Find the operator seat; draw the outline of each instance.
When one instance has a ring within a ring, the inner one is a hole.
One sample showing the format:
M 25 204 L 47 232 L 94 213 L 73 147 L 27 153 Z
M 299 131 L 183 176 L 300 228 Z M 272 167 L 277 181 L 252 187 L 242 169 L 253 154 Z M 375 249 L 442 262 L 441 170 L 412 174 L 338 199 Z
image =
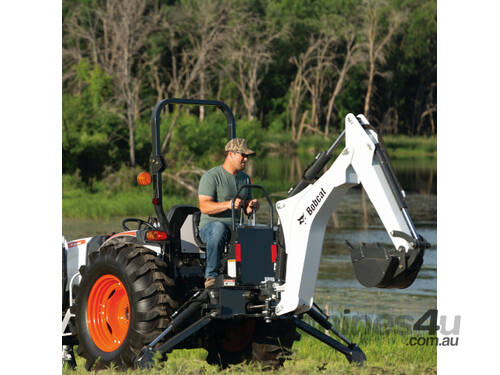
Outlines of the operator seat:
M 199 222 L 200 209 L 196 207 L 188 205 L 175 205 L 166 214 L 167 221 L 169 222 L 170 232 L 174 239 L 173 243 L 174 247 L 180 249 L 182 253 L 204 253 L 206 248 L 206 247 L 199 237 L 199 232 L 198 227 L 195 223 L 194 217 L 197 213 Z
M 194 239 L 196 243 L 200 249 L 206 251 L 206 244 L 202 242 L 202 241 L 199 234 L 199 224 L 201 215 L 201 211 L 197 210 L 199 211 L 193 213 L 193 220 L 192 218 L 193 227 Z
M 206 244 L 202 241 L 199 232 L 200 234 L 199 224 L 201 215 L 201 211 L 196 211 L 198 212 L 193 213 L 192 219 L 193 223 L 193 229 L 194 239 L 196 243 L 200 248 L 201 250 L 206 251 Z M 225 247 L 224 253 L 227 253 L 227 247 L 230 241 L 229 239 Z

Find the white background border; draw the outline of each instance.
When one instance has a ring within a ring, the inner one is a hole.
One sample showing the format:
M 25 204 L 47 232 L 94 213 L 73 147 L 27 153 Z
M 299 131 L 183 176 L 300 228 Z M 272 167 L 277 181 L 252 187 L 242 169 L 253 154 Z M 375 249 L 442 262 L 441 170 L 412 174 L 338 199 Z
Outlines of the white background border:
M 37 373 L 41 370 L 60 372 L 60 309 L 61 169 L 61 3 L 53 1 L 3 2 L 0 9 L 0 33 L 2 52 L 0 60 L 1 126 L 0 145 L 2 173 L 2 256 L 0 276 L 1 297 L 0 320 L 2 324 L 1 344 L 2 368 L 11 367 L 13 373 Z M 486 1 L 440 1 L 438 6 L 438 314 L 462 315 L 459 347 L 439 349 L 438 370 L 439 374 L 458 373 L 487 373 L 497 367 L 498 351 L 495 344 L 499 336 L 498 310 L 500 209 L 499 199 L 500 129 L 499 111 L 500 91 L 500 25 L 496 2 Z
M 499 118 L 500 98 L 499 92 L 500 86 L 500 29 L 498 5 L 492 1 L 438 1 L 438 204 L 437 236 L 438 240 L 438 315 L 462 316 L 458 347 L 438 347 L 438 374 L 492 373 L 493 368 L 498 371 L 498 350 L 496 342 L 499 338 L 500 328 L 498 321 L 500 261 L 499 179 L 500 169 L 500 122 Z
M 61 76 L 61 3 L 57 1 L 5 1 L 0 4 L 0 29 L 1 47 L 0 68 L 1 122 L 0 147 L 2 199 L 1 228 L 2 237 L 0 271 L 1 372 L 5 374 L 34 373 L 46 373 L 59 374 L 61 370 L 61 300 L 60 296 L 61 286 L 61 121 Z

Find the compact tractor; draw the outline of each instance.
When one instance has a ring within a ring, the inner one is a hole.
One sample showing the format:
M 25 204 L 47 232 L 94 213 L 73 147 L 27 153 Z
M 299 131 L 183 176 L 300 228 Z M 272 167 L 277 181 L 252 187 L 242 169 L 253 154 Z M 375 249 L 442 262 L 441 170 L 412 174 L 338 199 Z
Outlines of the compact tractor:
M 407 211 L 404 192 L 396 179 L 381 139 L 363 115 L 347 114 L 345 121 L 345 129 L 326 151 L 321 152 L 306 169 L 301 180 L 289 190 L 287 198 L 273 204 L 264 187 L 255 184 L 243 186 L 233 199 L 231 238 L 224 251 L 220 273 L 213 287 L 204 289 L 205 244 L 199 238 L 200 209 L 190 205 L 177 205 L 164 212 L 162 201 L 162 173 L 166 165 L 160 149 L 160 113 L 168 104 L 186 104 L 218 107 L 226 116 L 228 140 L 236 137 L 235 119 L 230 108 L 222 102 L 206 100 L 166 99 L 157 103 L 152 114 L 152 152 L 149 173 L 143 172 L 138 179 L 139 184 L 153 184 L 153 205 L 157 216 L 146 219 L 128 218 L 122 221 L 123 232 L 67 241 L 63 240 L 63 334 L 63 359 L 74 364 L 72 345 L 78 345 L 78 354 L 86 359 L 86 368 L 107 366 L 112 363 L 121 368 L 151 366 L 155 357 L 166 360 L 168 352 L 180 348 L 204 348 L 208 351 L 207 362 L 224 366 L 249 360 L 258 361 L 266 367 L 278 368 L 290 354 L 294 341 L 300 338 L 297 329 L 311 335 L 345 356 L 349 362 L 361 364 L 367 359 L 359 346 L 338 332 L 314 301 L 314 292 L 327 222 L 350 187 L 362 184 L 395 246 L 390 248 L 362 243 L 358 248 L 348 244 L 356 277 L 366 287 L 389 288 L 407 288 L 415 280 L 423 262 L 424 251 L 430 245 L 417 232 Z M 243 188 L 260 190 L 269 205 L 269 223 L 255 223 L 255 216 L 246 222 L 237 219 L 233 203 Z M 323 171 L 344 138 L 345 146 L 333 163 Z M 321 325 L 322 331 L 309 324 L 311 319 Z

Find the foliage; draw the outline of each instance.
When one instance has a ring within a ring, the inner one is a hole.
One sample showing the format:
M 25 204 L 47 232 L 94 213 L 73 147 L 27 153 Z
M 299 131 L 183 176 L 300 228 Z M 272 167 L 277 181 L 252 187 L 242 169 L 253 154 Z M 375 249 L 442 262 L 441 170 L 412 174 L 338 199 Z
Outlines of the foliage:
M 62 121 L 63 129 L 62 145 L 63 153 L 63 173 L 71 173 L 79 169 L 84 180 L 88 181 L 90 177 L 100 177 L 106 165 L 117 164 L 122 151 L 123 143 L 119 141 L 123 134 L 117 123 L 117 117 L 108 109 L 107 102 L 112 95 L 111 84 L 111 78 L 104 73 L 97 65 L 92 66 L 86 59 L 82 59 L 74 68 L 76 73 L 75 82 L 82 88 L 78 94 L 63 93 L 63 117 Z
M 259 0 L 226 2 L 219 0 L 167 1 L 63 0 L 63 173 L 73 175 L 78 169 L 82 182 L 92 185 L 128 164 L 148 168 L 151 145 L 150 122 L 151 108 L 160 99 L 177 96 L 216 99 L 226 102 L 234 111 L 238 125 L 237 134 L 246 138 L 257 151 L 284 149 L 302 154 L 303 150 L 316 150 L 321 143 L 320 134 L 326 134 L 326 122 L 331 132 L 338 133 L 343 129 L 343 119 L 348 112 L 362 113 L 368 79 L 366 16 L 368 6 L 383 6 L 380 31 L 386 30 L 388 18 L 383 15 L 397 12 L 406 15 L 390 40 L 373 82 L 374 90 L 370 103 L 370 122 L 379 127 L 391 123 L 386 134 L 432 135 L 436 134 L 436 0 Z M 225 139 L 225 121 L 212 111 L 193 109 L 174 110 L 162 120 L 162 143 L 175 115 L 179 114 L 166 150 L 169 171 L 176 173 L 194 165 L 204 169 L 220 160 Z M 304 137 L 305 144 L 292 137 L 289 118 L 291 85 L 300 73 L 292 60 L 301 56 L 324 35 L 332 36 L 322 68 L 317 54 L 312 54 L 302 78 L 313 84 L 315 73 L 324 78 L 324 87 L 315 94 L 309 89 L 305 91 L 298 108 L 298 123 L 306 110 Z M 118 9 L 123 2 L 142 12 L 134 15 L 145 30 L 130 28 L 130 35 L 121 31 L 126 25 L 114 24 L 113 12 L 126 12 L 125 8 Z M 331 118 L 328 113 L 329 101 L 340 78 L 340 72 L 347 58 L 348 41 L 352 35 L 356 53 L 332 104 Z M 247 65 L 257 55 L 266 61 L 258 67 Z M 104 20 L 111 22 L 104 30 Z M 261 48 L 267 35 L 266 47 Z
M 182 115 L 179 119 L 174 131 L 174 135 L 166 159 L 167 161 L 172 160 L 183 164 L 188 160 L 196 158 L 196 161 L 200 161 L 200 168 L 206 168 L 210 163 L 211 155 L 218 154 L 219 156 L 223 153 L 224 146 L 227 141 L 226 125 L 224 117 L 219 113 L 210 113 L 202 122 L 196 116 Z

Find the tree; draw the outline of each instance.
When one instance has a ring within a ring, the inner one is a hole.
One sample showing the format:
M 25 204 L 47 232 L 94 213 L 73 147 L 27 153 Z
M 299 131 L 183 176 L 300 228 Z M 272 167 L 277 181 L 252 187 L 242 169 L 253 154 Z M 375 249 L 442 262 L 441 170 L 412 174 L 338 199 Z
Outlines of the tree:
M 365 16 L 363 33 L 365 38 L 364 46 L 367 52 L 368 62 L 368 69 L 367 86 L 364 104 L 364 114 L 368 117 L 370 113 L 371 101 L 375 89 L 374 82 L 374 78 L 378 75 L 387 79 L 390 73 L 382 71 L 380 66 L 386 61 L 386 53 L 390 40 L 406 17 L 406 13 L 390 7 L 386 0 L 364 0 L 363 5 L 364 9 L 363 12 Z
M 332 65 L 336 72 L 336 79 L 335 84 L 328 101 L 327 111 L 325 125 L 325 136 L 327 137 L 329 133 L 329 129 L 330 121 L 333 115 L 334 106 L 337 98 L 344 86 L 350 69 L 357 64 L 363 61 L 364 56 L 360 52 L 360 46 L 356 39 L 355 28 L 349 26 L 341 36 L 341 40 L 344 42 L 343 46 L 345 51 L 342 57 L 343 61 L 341 65 Z
M 298 118 L 300 115 L 300 111 L 304 97 L 306 93 L 303 76 L 304 74 L 305 67 L 315 46 L 310 46 L 305 53 L 301 54 L 297 57 L 293 56 L 290 60 L 297 67 L 297 71 L 295 77 L 290 86 L 290 91 L 287 109 L 287 116 L 292 132 L 292 141 L 295 146 L 299 143 L 302 133 L 302 126 L 298 130 L 297 127 Z M 305 123 L 301 120 L 301 124 Z M 302 119 L 305 119 L 304 115 Z
M 402 3 L 410 11 L 402 33 L 401 44 L 401 51 L 397 51 L 397 61 L 402 73 L 397 79 L 403 87 L 403 92 L 399 95 L 404 98 L 408 98 L 408 108 L 410 123 L 408 127 L 408 133 L 414 134 L 422 129 L 421 124 L 423 113 L 427 112 L 426 116 L 432 124 L 436 118 L 436 110 L 427 111 L 432 108 L 437 109 L 436 96 L 431 93 L 436 90 L 437 74 L 437 58 L 436 54 L 437 44 L 437 5 L 435 0 L 406 0 Z M 427 103 L 430 98 L 432 103 Z
M 157 101 L 166 97 L 193 97 L 204 99 L 212 96 L 211 82 L 216 73 L 213 68 L 220 55 L 222 46 L 226 38 L 225 34 L 228 15 L 231 10 L 230 6 L 220 0 L 186 0 L 168 9 L 166 19 L 162 21 L 162 35 L 156 43 L 163 47 L 162 52 L 150 60 L 149 67 L 151 71 L 150 80 L 152 85 L 158 93 Z M 171 140 L 180 110 L 175 108 L 169 124 L 167 133 L 162 142 L 162 152 L 166 151 Z M 201 105 L 199 115 L 202 121 L 205 116 L 204 109 Z
M 309 38 L 307 50 L 298 57 L 292 57 L 291 60 L 297 68 L 296 76 L 292 84 L 289 105 L 292 116 L 292 132 L 294 132 L 297 117 L 297 111 L 304 96 L 303 92 L 299 91 L 303 85 L 307 90 L 311 104 L 311 130 L 319 132 L 319 123 L 324 119 L 324 135 L 328 137 L 330 121 L 332 119 L 335 101 L 343 89 L 349 70 L 364 60 L 356 34 L 357 23 L 349 23 L 347 18 L 337 15 L 333 21 L 328 17 L 322 19 L 318 24 L 318 31 Z
M 142 67 L 145 63 L 146 51 L 149 37 L 158 29 L 159 23 L 162 18 L 162 12 L 156 0 L 104 0 L 79 3 L 63 22 L 64 28 L 63 55 L 76 63 L 78 58 L 87 57 L 95 64 L 100 66 L 107 75 L 113 77 L 115 92 L 114 106 L 116 115 L 120 117 L 126 125 L 128 130 L 129 158 L 131 167 L 136 165 L 135 149 L 135 124 L 143 110 L 140 92 L 144 80 Z
M 322 99 L 325 90 L 332 76 L 334 55 L 332 52 L 333 47 L 337 40 L 335 35 L 326 32 L 322 32 L 316 37 L 311 37 L 309 50 L 313 49 L 308 61 L 305 61 L 306 65 L 303 76 L 304 84 L 310 96 L 312 106 L 311 111 L 311 124 L 312 128 L 318 131 Z
M 108 76 L 96 65 L 92 66 L 84 57 L 72 71 L 72 81 L 79 91 L 74 93 L 64 92 L 62 99 L 63 103 L 62 120 L 63 131 L 62 136 L 63 168 L 63 173 L 73 174 L 79 172 L 84 181 L 89 181 L 94 178 L 99 178 L 106 166 L 114 164 L 114 159 L 120 152 L 118 140 L 124 135 L 122 130 L 116 126 L 119 120 L 109 109 L 110 99 L 113 95 L 113 85 L 112 78 Z
M 257 101 L 259 97 L 259 87 L 269 66 L 273 59 L 272 50 L 272 43 L 286 31 L 277 31 L 274 24 L 245 7 L 242 7 L 237 10 L 237 18 L 233 19 L 228 30 L 228 38 L 224 50 L 224 60 L 219 65 L 224 71 L 231 82 L 238 90 L 242 98 L 246 113 L 249 120 L 256 118 L 257 114 Z M 246 22 L 239 22 L 242 18 Z
M 421 129 L 424 127 L 425 119 L 428 118 L 429 123 L 431 127 L 431 134 L 435 134 L 436 130 L 436 127 L 434 119 L 434 115 L 437 111 L 436 99 L 435 98 L 436 83 L 432 83 L 429 88 L 427 96 L 425 103 L 425 109 L 421 114 L 419 123 L 417 129 L 417 133 L 420 133 Z

